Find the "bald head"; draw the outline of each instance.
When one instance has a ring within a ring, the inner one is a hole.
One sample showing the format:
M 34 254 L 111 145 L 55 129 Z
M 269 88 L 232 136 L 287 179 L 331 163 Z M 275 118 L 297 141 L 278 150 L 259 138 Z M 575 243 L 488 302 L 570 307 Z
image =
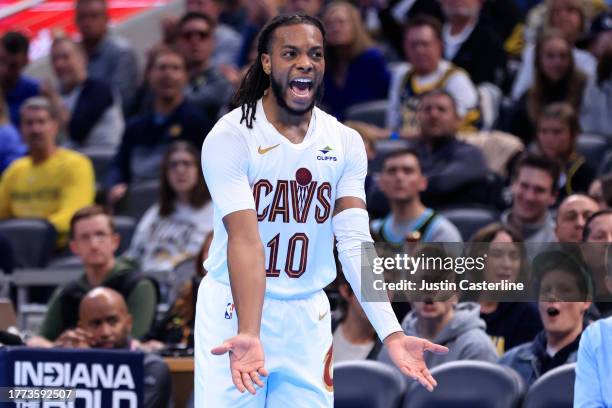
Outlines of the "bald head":
M 593 214 L 599 210 L 599 205 L 595 200 L 588 196 L 581 194 L 574 194 L 565 198 L 560 205 L 557 212 L 556 229 L 556 234 L 559 242 L 564 243 L 576 243 L 581 242 L 584 227 L 588 218 Z
M 123 296 L 115 290 L 104 287 L 97 287 L 88 292 L 81 301 L 79 308 L 79 326 L 90 333 L 93 338 L 93 347 L 102 348 L 123 348 L 127 346 L 128 336 L 132 327 L 132 317 L 129 313 Z

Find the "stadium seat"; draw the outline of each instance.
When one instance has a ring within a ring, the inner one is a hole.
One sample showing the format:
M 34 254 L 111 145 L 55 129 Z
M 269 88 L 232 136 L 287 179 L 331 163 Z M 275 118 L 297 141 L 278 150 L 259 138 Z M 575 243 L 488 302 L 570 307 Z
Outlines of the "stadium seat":
M 184 260 L 175 266 L 174 270 L 171 276 L 172 281 L 169 282 L 169 286 L 168 303 L 172 304 L 177 297 L 179 296 L 182 286 L 187 282 L 195 275 L 196 269 L 196 263 L 195 258 L 191 257 Z
M 365 360 L 342 362 L 334 365 L 334 408 L 394 408 L 398 406 L 406 384 L 402 374 L 393 368 L 380 362 Z
M 603 158 L 601 162 L 596 169 L 598 170 L 598 175 L 604 175 L 612 173 L 612 151 L 608 151 Z M 597 165 L 597 163 L 594 164 Z
M 79 152 L 87 156 L 92 162 L 94 170 L 96 182 L 102 182 L 106 176 L 107 170 L 115 155 L 115 151 L 111 149 L 105 148 L 92 148 L 80 149 Z
M 595 169 L 602 163 L 605 154 L 610 145 L 609 144 L 610 137 L 593 134 L 581 134 L 576 138 L 577 144 L 576 146 L 579 153 L 583 155 L 588 163 Z
M 451 208 L 438 211 L 438 213 L 446 217 L 457 227 L 461 234 L 464 241 L 468 241 L 473 234 L 481 228 L 493 222 L 498 221 L 499 217 L 495 211 L 482 208 L 467 208 Z
M 14 252 L 15 267 L 44 267 L 48 262 L 55 248 L 56 232 L 53 226 L 45 220 L 39 219 L 9 219 L 4 221 L 0 222 L 0 232 L 8 238 L 12 245 Z
M 113 219 L 114 224 L 116 233 L 120 235 L 120 244 L 118 249 L 116 252 L 117 255 L 121 255 L 130 246 L 131 242 L 136 226 L 136 222 L 132 217 L 126 216 L 114 216 Z
M 48 268 L 68 269 L 77 268 L 83 268 L 83 264 L 79 257 L 73 256 L 64 256 L 53 259 L 48 264 Z
M 159 182 L 156 180 L 152 180 L 135 184 L 129 186 L 126 196 L 118 205 L 118 214 L 133 217 L 138 222 L 148 208 L 157 202 L 159 194 Z
M 523 408 L 571 408 L 573 405 L 574 392 L 575 370 L 576 364 L 572 363 L 558 367 L 546 373 L 532 384 L 526 395 Z
M 524 382 L 516 372 L 509 368 L 488 362 L 480 361 L 463 360 L 446 363 L 432 369 L 431 373 L 436 380 L 438 385 L 434 392 L 430 392 L 415 381 L 410 387 L 403 402 L 403 408 L 513 408 L 518 407 L 524 392 Z
M 348 108 L 345 115 L 345 120 L 359 121 L 374 125 L 383 128 L 386 126 L 386 115 L 388 103 L 388 100 L 379 100 L 377 101 L 367 102 L 354 105 Z

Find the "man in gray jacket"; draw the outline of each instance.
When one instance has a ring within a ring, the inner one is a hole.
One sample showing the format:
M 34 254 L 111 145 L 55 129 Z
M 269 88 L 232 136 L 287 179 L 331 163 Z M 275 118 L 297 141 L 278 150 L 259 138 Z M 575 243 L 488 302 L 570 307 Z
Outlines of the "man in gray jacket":
M 406 335 L 422 337 L 449 348 L 449 353 L 443 355 L 439 354 L 429 353 L 424 356 L 427 366 L 432 368 L 444 363 L 459 360 L 479 360 L 493 362 L 497 362 L 497 354 L 492 342 L 485 331 L 486 323 L 479 317 L 480 307 L 477 303 L 469 302 L 457 303 L 457 295 L 445 301 L 412 302 L 413 310 L 402 320 L 402 327 Z M 392 365 L 387 351 L 384 346 L 378 357 L 379 361 Z

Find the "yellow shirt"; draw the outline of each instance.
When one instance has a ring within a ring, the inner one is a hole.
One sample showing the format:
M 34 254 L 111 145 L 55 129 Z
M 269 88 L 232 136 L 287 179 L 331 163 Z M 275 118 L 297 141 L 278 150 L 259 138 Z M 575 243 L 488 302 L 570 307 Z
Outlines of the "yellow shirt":
M 58 246 L 63 246 L 66 240 L 69 229 L 70 220 L 75 212 L 85 206 L 92 204 L 95 196 L 94 185 L 94 174 L 91 162 L 87 157 L 74 151 L 58 148 L 56 152 L 44 162 L 34 165 L 29 155 L 14 161 L 4 173 L 0 182 L 0 219 L 9 218 L 43 218 L 49 221 L 55 228 L 58 233 Z

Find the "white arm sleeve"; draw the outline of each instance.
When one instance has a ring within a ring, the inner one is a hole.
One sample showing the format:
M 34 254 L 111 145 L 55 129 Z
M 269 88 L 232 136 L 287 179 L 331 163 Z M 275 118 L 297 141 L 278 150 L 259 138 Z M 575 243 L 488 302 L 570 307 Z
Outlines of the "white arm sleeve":
M 238 131 L 224 120 L 220 120 L 214 127 L 204 141 L 202 149 L 202 167 L 206 183 L 212 197 L 215 208 L 219 210 L 222 218 L 233 212 L 246 209 L 255 209 L 255 203 L 247 175 L 249 159 L 249 152 L 245 141 Z
M 337 242 L 338 253 L 344 274 L 358 299 L 366 315 L 382 341 L 391 333 L 403 331 L 390 305 L 386 292 L 375 291 L 371 282 L 374 277 L 371 267 L 365 268 L 362 275 L 362 245 L 368 253 L 364 259 L 372 260 L 376 255 L 369 229 L 368 215 L 366 210 L 359 208 L 349 208 L 332 217 L 332 226 Z M 343 173 L 338 183 L 337 198 L 350 196 L 360 198 L 365 202 L 365 196 L 364 185 L 367 172 L 367 159 L 363 142 L 361 138 L 357 133 L 352 131 L 346 145 L 346 161 Z
M 372 239 L 369 232 L 368 215 L 364 209 L 356 208 L 348 208 L 333 217 L 332 223 L 337 242 L 338 253 L 344 275 L 351 286 L 371 324 L 382 342 L 389 335 L 395 332 L 403 331 L 388 300 L 387 291 L 376 291 L 373 286 L 374 275 L 372 271 L 371 262 L 376 255 Z M 362 260 L 370 260 L 370 266 L 362 268 Z M 382 276 L 376 278 L 382 279 Z

